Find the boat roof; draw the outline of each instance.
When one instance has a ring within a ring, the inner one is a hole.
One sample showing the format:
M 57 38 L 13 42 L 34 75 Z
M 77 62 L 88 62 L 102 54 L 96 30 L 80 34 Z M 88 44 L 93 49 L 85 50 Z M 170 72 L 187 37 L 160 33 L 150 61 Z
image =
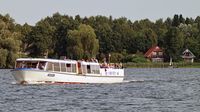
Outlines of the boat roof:
M 68 59 L 64 60 L 55 59 L 51 59 L 39 58 L 19 58 L 15 61 L 40 61 L 53 62 L 67 63 L 71 63 L 75 64 L 75 63 L 79 62 L 84 65 L 99 65 L 99 63 L 93 62 L 80 61 Z
M 69 63 L 78 63 L 76 62 L 78 61 L 69 59 L 63 60 L 55 59 L 51 59 L 37 58 L 19 58 L 15 61 L 41 61 L 52 62 L 56 62 Z

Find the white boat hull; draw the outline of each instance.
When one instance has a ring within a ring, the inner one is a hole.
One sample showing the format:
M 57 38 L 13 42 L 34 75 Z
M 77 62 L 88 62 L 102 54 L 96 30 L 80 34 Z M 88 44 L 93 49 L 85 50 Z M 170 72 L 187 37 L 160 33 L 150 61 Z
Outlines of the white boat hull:
M 25 83 L 30 84 L 47 83 L 118 83 L 123 82 L 124 74 L 124 70 L 122 69 L 118 69 L 117 72 L 114 72 L 115 71 L 111 69 L 105 70 L 106 69 L 101 69 L 100 72 L 100 74 L 84 74 L 86 75 L 81 74 L 69 73 L 53 72 L 38 70 L 13 70 L 12 73 L 16 81 L 21 84 Z M 116 69 L 114 70 L 116 71 Z

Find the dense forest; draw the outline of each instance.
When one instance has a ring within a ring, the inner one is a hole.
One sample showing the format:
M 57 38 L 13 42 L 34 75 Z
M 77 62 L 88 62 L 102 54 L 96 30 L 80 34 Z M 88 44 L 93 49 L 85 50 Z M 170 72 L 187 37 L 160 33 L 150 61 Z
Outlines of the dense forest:
M 145 62 L 145 59 L 143 59 L 143 54 L 151 47 L 155 45 L 159 46 L 164 50 L 165 54 L 165 61 L 168 61 L 170 56 L 176 61 L 181 61 L 181 55 L 183 51 L 187 48 L 194 53 L 196 57 L 195 60 L 199 62 L 200 56 L 200 16 L 193 18 L 187 17 L 185 18 L 181 15 L 175 15 L 171 19 L 170 17 L 165 20 L 161 19 L 157 20 L 153 22 L 147 19 L 140 20 L 136 21 L 131 21 L 124 17 L 119 18 L 115 18 L 102 16 L 96 16 L 86 17 L 82 18 L 78 15 L 74 17 L 66 15 L 62 15 L 58 13 L 54 13 L 51 17 L 47 17 L 39 21 L 33 26 L 26 24 L 22 25 L 15 23 L 14 19 L 8 15 L 0 15 L 0 68 L 9 68 L 13 67 L 16 58 L 23 57 L 41 57 L 48 56 L 48 58 L 58 58 L 61 56 L 66 56 L 71 59 L 86 59 L 90 58 L 95 57 L 101 61 L 104 58 L 108 58 L 110 55 L 111 62 Z

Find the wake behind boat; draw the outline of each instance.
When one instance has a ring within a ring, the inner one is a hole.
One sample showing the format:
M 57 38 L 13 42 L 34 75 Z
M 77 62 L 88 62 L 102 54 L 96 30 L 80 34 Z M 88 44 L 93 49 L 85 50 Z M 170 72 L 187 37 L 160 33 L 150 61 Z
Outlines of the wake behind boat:
M 91 62 L 72 60 L 62 60 L 52 59 L 32 58 L 21 58 L 16 60 L 15 69 L 11 71 L 16 81 L 21 84 L 25 84 L 56 83 L 107 83 L 118 83 L 123 82 L 124 76 L 124 69 L 120 67 L 122 66 L 116 65 L 111 66 L 103 65 L 99 64 L 101 63 L 95 62 Z

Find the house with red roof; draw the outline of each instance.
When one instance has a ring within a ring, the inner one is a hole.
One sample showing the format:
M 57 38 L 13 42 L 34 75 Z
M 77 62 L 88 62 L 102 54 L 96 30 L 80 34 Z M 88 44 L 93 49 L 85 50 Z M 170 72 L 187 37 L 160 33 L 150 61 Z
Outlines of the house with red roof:
M 163 50 L 158 46 L 154 46 L 152 47 L 146 52 L 144 56 L 153 62 L 163 62 L 164 60 Z
M 189 63 L 193 63 L 195 56 L 189 49 L 187 49 L 181 54 L 183 54 L 182 57 L 183 58 L 185 62 Z

